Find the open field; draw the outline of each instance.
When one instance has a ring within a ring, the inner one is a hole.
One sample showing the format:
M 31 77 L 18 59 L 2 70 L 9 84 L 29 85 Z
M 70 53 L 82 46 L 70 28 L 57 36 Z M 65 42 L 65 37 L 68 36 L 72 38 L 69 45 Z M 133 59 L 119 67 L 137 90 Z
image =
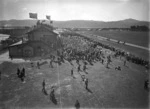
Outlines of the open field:
M 113 52 L 107 49 L 103 48 L 101 53 L 104 53 L 104 56 L 112 55 L 112 61 L 109 66 L 109 68 L 106 68 L 106 60 L 103 65 L 100 61 L 94 61 L 92 66 L 88 62 L 87 69 L 87 74 L 82 71 L 78 72 L 77 69 L 78 65 L 75 60 L 73 62 L 73 67 L 69 62 L 65 60 L 65 62 L 60 65 L 57 63 L 53 63 L 53 68 L 49 67 L 50 59 L 44 59 L 32 61 L 33 63 L 33 67 L 30 61 L 26 62 L 22 60 L 14 60 L 10 61 L 8 58 L 8 53 L 5 53 L 0 59 L 4 61 L 0 65 L 0 70 L 2 73 L 0 83 L 0 108 L 5 109 L 52 109 L 56 108 L 63 109 L 74 109 L 75 100 L 79 100 L 80 105 L 82 109 L 89 109 L 112 108 L 138 108 L 147 109 L 149 104 L 149 92 L 144 89 L 144 82 L 149 78 L 149 74 L 144 67 L 128 62 L 127 61 L 127 66 L 123 66 L 124 58 L 120 59 L 118 56 L 117 58 L 113 57 Z M 67 37 L 65 41 L 68 45 L 73 44 L 72 46 L 79 49 L 82 47 L 81 41 L 76 37 L 67 41 Z M 17 77 L 17 68 L 25 68 L 26 72 L 25 83 L 21 82 L 20 78 Z M 52 85 L 55 89 L 55 95 L 58 103 L 56 106 L 50 99 L 49 93 L 52 91 Z M 82 80 L 81 75 L 85 75 L 85 76 L 89 81 L 88 87 L 90 91 L 86 91 L 84 82 Z M 48 94 L 49 95 L 45 95 L 42 91 L 42 82 L 44 78 L 46 82 L 45 88 Z M 119 64 L 123 70 L 120 71 L 115 69 Z M 40 66 L 40 69 L 37 68 L 37 61 L 40 63 L 45 63 Z M 71 71 L 72 67 L 74 71 L 74 79 L 71 75 Z M 83 69 L 83 62 L 82 60 L 78 61 Z M 83 50 L 86 46 L 87 48 L 86 43 L 83 43 Z M 4 57 L 9 60 L 3 60 Z M 80 43 L 78 46 L 77 42 Z
M 31 67 L 31 64 L 29 62 L 17 63 L 5 62 L 0 65 L 0 69 L 2 72 L 2 76 L 0 84 L 0 107 L 3 109 L 20 109 L 25 108 L 38 109 L 65 108 L 70 108 L 74 107 L 75 100 L 78 99 L 82 108 L 143 108 L 148 108 L 148 92 L 144 88 L 144 82 L 148 77 L 148 73 L 144 72 L 144 68 L 140 66 L 131 63 L 127 63 L 128 67 L 123 67 L 123 61 L 119 59 L 113 59 L 113 63 L 110 65 L 110 69 L 105 68 L 105 66 L 98 62 L 94 63 L 94 66 L 88 65 L 88 74 L 85 76 L 89 78 L 89 89 L 94 93 L 90 93 L 85 90 L 84 85 L 81 80 L 80 76 L 77 72 L 76 68 L 77 66 L 75 62 L 73 62 L 74 66 L 75 75 L 76 79 L 73 79 L 70 75 L 71 65 L 66 61 L 59 67 L 56 63 L 53 68 L 49 68 L 49 64 L 42 65 L 40 69 L 38 69 L 35 67 Z M 42 82 L 44 78 L 46 81 L 46 89 L 49 94 L 52 85 L 56 85 L 56 98 L 58 102 L 58 105 L 54 105 L 50 100 L 49 96 L 44 95 L 42 92 Z M 26 71 L 26 80 L 25 78 L 26 83 L 22 83 L 17 76 L 17 67 L 21 68 L 25 67 Z M 122 71 L 117 71 L 113 68 L 118 65 L 122 66 Z M 48 60 L 42 60 L 38 62 L 46 61 L 50 62 Z M 81 63 L 82 66 L 82 62 Z
M 127 43 L 131 43 L 137 45 L 143 46 L 148 48 L 149 42 L 149 32 L 143 32 L 129 31 L 115 31 L 104 30 L 100 31 L 82 31 L 89 34 L 93 34 L 105 37 L 114 39 L 129 42 Z

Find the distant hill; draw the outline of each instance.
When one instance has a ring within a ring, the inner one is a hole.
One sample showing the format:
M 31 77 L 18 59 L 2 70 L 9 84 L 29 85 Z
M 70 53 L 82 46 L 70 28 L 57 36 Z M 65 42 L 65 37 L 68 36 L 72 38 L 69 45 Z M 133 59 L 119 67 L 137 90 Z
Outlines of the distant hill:
M 140 21 L 133 19 L 124 19 L 126 20 L 115 21 L 107 22 L 101 21 L 85 20 L 77 20 L 61 21 L 53 21 L 53 26 L 61 28 L 128 28 L 133 25 L 141 25 L 139 26 L 144 25 L 149 26 L 150 23 L 145 21 Z M 36 24 L 36 20 L 2 20 L 4 21 L 0 21 L 0 26 L 4 25 L 7 26 L 32 26 Z M 46 23 L 49 23 L 47 20 Z

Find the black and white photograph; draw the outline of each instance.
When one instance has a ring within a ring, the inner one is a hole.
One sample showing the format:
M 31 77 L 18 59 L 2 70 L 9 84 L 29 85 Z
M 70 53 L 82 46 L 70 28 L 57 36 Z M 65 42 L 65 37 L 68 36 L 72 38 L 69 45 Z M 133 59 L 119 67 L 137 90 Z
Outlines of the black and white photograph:
M 150 24 L 150 14 L 149 10 L 150 0 L 0 0 L 0 109 L 150 109 L 150 98 L 149 69 L 150 65 L 149 60 L 150 46 L 149 42 Z

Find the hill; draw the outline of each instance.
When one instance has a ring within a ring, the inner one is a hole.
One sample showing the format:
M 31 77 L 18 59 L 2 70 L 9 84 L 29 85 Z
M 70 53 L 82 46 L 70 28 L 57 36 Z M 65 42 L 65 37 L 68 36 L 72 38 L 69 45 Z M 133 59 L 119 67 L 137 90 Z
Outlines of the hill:
M 133 25 L 141 25 L 139 26 L 144 25 L 149 26 L 149 22 L 144 21 L 140 21 L 133 19 L 124 19 L 126 20 L 115 21 L 107 22 L 101 21 L 85 20 L 77 20 L 61 21 L 54 21 L 53 24 L 55 27 L 64 28 L 128 28 Z M 16 20 L 12 19 L 14 20 L 6 20 L 0 21 L 0 26 L 4 26 L 2 25 L 9 26 L 32 26 L 36 24 L 36 20 Z M 47 20 L 46 23 L 49 23 Z

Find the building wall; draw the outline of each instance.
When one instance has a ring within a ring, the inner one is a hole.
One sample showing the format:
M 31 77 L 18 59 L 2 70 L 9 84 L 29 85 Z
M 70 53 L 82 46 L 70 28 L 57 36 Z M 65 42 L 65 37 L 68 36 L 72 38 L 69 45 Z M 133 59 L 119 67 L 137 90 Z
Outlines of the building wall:
M 57 39 L 57 35 L 54 34 L 48 31 L 42 30 L 44 31 L 36 31 L 29 33 L 29 41 L 37 40 L 41 40 L 48 43 L 51 42 L 51 43 L 56 41 Z
M 34 51 L 32 46 L 27 45 L 25 46 L 24 46 L 22 50 L 23 50 L 23 56 L 26 57 L 30 57 L 34 56 Z
M 40 43 L 32 43 L 32 45 L 34 49 L 34 53 L 35 55 L 33 56 L 42 56 L 50 53 L 50 48 L 48 47 L 49 46 L 42 43 L 38 42 Z
M 12 57 L 22 57 L 22 47 L 14 46 L 12 47 L 10 47 L 9 50 L 9 56 Z
M 13 46 L 9 48 L 9 54 L 10 58 L 22 58 L 31 57 L 35 57 L 49 55 L 51 53 L 52 49 L 47 45 L 41 42 L 32 42 L 30 43 L 23 44 L 21 45 Z

